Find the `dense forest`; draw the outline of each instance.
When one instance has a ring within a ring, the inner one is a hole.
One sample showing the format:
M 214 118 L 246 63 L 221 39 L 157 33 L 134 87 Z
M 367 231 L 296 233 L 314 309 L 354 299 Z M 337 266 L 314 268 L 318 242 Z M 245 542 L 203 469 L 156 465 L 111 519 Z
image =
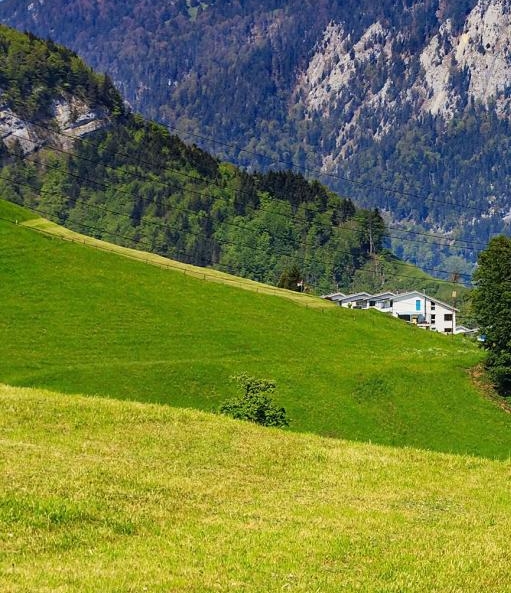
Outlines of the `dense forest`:
M 379 208 L 388 220 L 393 249 L 401 256 L 424 267 L 469 272 L 479 252 L 493 233 L 507 231 L 511 203 L 507 189 L 511 180 L 508 157 L 511 89 L 504 82 L 492 99 L 479 100 L 469 93 L 474 72 L 456 61 L 455 37 L 466 30 L 469 15 L 479 6 L 482 17 L 489 6 L 503 11 L 503 31 L 510 8 L 509 3 L 495 0 L 348 1 L 216 1 L 180 0 L 173 2 L 138 0 L 93 2 L 55 0 L 51 3 L 5 0 L 0 5 L 0 16 L 5 22 L 66 43 L 86 57 L 94 67 L 110 73 L 133 108 L 221 158 L 241 165 L 249 171 L 291 168 L 370 208 Z M 430 99 L 422 56 L 427 46 L 438 36 L 434 68 L 448 55 L 448 93 L 454 103 L 448 114 L 427 112 L 424 107 Z M 494 73 L 491 63 L 510 59 L 502 43 L 482 43 L 482 36 L 476 48 L 482 58 L 490 56 L 489 81 Z M 330 46 L 325 32 L 334 27 L 339 39 Z M 334 87 L 345 66 L 350 71 L 344 85 Z M 307 76 L 318 76 L 313 89 Z M 324 52 L 319 66 L 313 60 Z M 322 103 L 311 105 L 323 93 Z M 487 27 L 481 20 L 480 36 Z M 424 232 L 420 241 L 415 233 Z
M 150 122 L 124 109 L 120 97 L 107 78 L 93 72 L 73 53 L 60 46 L 2 28 L 0 32 L 0 63 L 7 65 L 0 73 L 4 84 L 3 101 L 23 121 L 29 118 L 32 126 L 48 132 L 45 143 L 32 152 L 23 152 L 16 143 L 9 150 L 3 146 L 0 195 L 78 231 L 202 266 L 211 266 L 250 278 L 295 289 L 306 289 L 321 292 L 349 288 L 355 273 L 382 252 L 386 238 L 385 224 L 378 211 L 373 209 L 357 209 L 351 200 L 340 197 L 319 183 L 291 171 L 273 171 L 249 174 L 232 165 L 221 162 L 194 145 L 187 145 L 161 125 Z M 76 97 L 110 111 L 108 126 L 85 137 L 75 139 L 71 149 L 63 149 L 57 122 L 53 117 L 52 107 L 58 99 Z M 20 64 L 20 75 L 11 71 L 14 59 Z
M 47 147 L 28 159 L 13 155 L 6 158 L 0 181 L 0 195 L 24 205 L 70 228 L 118 243 L 136 247 L 199 266 L 210 266 L 246 277 L 299 290 L 298 283 L 303 281 L 309 290 L 320 292 L 349 288 L 355 272 L 383 250 L 386 232 L 383 220 L 377 210 L 356 209 L 351 200 L 340 198 L 317 182 L 309 182 L 303 176 L 289 171 L 250 175 L 229 164 L 221 163 L 199 148 L 186 145 L 162 126 L 148 123 L 139 117 L 128 115 L 108 129 L 76 144 L 72 155 L 64 155 Z M 293 287 L 284 281 L 291 269 L 298 269 L 300 278 Z

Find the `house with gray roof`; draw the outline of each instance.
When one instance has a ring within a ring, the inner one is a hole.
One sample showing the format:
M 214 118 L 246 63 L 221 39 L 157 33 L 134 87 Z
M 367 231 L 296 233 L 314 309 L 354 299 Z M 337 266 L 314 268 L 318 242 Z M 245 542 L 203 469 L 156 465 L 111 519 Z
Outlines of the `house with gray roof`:
M 362 292 L 346 295 L 339 293 L 334 293 L 335 297 L 328 295 L 324 297 L 336 302 L 343 307 L 358 309 L 375 309 L 426 329 L 448 334 L 456 333 L 456 314 L 458 310 L 450 305 L 418 291 L 411 291 L 398 294 L 388 291 L 372 295 L 366 292 Z

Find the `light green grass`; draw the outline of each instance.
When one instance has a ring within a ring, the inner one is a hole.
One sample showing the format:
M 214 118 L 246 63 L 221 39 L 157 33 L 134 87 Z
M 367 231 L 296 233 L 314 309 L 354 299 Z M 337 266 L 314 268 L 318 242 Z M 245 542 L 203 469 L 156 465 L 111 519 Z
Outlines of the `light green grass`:
M 5 222 L 10 222 L 16 224 L 27 223 L 30 221 L 44 221 L 39 217 L 28 210 L 16 204 L 0 199 L 0 218 Z
M 0 221 L 0 380 L 8 384 L 43 387 L 69 393 L 99 394 L 118 398 L 161 403 L 210 411 L 234 392 L 228 377 L 242 372 L 275 379 L 279 388 L 274 399 L 286 408 L 292 421 L 291 429 L 357 440 L 506 458 L 511 450 L 511 417 L 471 386 L 468 369 L 482 358 L 474 345 L 461 339 L 431 334 L 375 312 L 306 308 L 290 300 L 202 280 L 90 247 L 42 235 L 33 229 Z
M 269 592 L 460 593 L 511 592 L 511 527 L 510 462 L 358 444 L 268 429 L 192 411 L 160 406 L 96 399 L 0 386 L 0 443 L 2 486 L 0 494 L 0 590 L 4 593 L 35 593 L 234 592 Z
M 40 217 L 34 217 L 24 221 L 23 225 L 47 235 L 58 237 L 78 244 L 91 246 L 103 251 L 113 253 L 162 268 L 168 270 L 177 271 L 199 279 L 216 282 L 259 293 L 283 297 L 301 304 L 307 307 L 327 309 L 335 306 L 332 302 L 323 300 L 315 296 L 287 290 L 239 277 L 209 268 L 203 268 L 169 259 L 159 255 L 113 244 L 106 241 L 78 233 Z

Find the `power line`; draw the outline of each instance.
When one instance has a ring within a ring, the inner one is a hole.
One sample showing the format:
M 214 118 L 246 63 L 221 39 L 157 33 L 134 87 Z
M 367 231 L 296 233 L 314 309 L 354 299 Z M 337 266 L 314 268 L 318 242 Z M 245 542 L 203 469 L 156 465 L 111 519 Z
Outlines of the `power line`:
M 406 232 L 411 234 L 420 235 L 454 243 L 464 243 L 468 245 L 477 245 L 485 247 L 486 243 L 471 240 L 455 239 L 444 236 L 429 233 L 413 231 L 405 231 L 400 227 L 393 226 L 389 225 L 388 227 L 399 232 Z M 22 120 L 27 124 L 31 124 L 44 130 L 71 140 L 77 140 L 84 144 L 97 148 L 97 144 L 86 139 L 77 137 L 54 130 L 48 127 L 30 120 Z M 108 154 L 120 156 L 129 160 L 134 164 L 140 165 L 140 163 L 145 164 L 152 168 L 154 167 L 154 163 L 140 158 L 134 160 L 132 155 L 116 150 L 110 150 Z M 96 164 L 100 164 L 106 168 L 116 170 L 115 167 L 110 166 L 81 155 L 52 146 L 53 150 Z M 196 182 L 204 180 L 174 167 L 166 165 L 162 169 L 166 171 L 172 172 Z M 168 188 L 168 183 L 135 172 L 123 172 L 126 174 L 156 183 Z M 408 237 L 394 236 L 389 233 L 389 237 L 411 242 L 416 242 Z M 226 188 L 211 180 L 204 183 L 207 185 L 214 185 L 222 190 Z M 296 220 L 308 223 L 307 219 L 295 215 L 292 217 Z M 446 248 L 450 246 L 443 243 L 428 242 L 431 244 Z M 237 193 L 248 195 L 248 193 L 238 189 Z M 272 212 L 272 214 L 288 217 L 280 213 Z M 254 207 L 247 205 L 248 208 L 257 211 Z M 190 192 L 195 193 L 191 188 L 185 188 Z M 458 249 L 471 249 L 459 246 Z M 440 202 L 449 205 L 453 205 L 448 202 Z M 28 140 L 25 138 L 16 136 L 21 139 Z M 259 209 L 265 211 L 264 207 Z M 424 243 L 424 241 L 420 241 L 417 243 Z M 35 141 L 29 140 L 35 144 Z M 349 197 L 344 199 L 353 199 Z
M 332 178 L 352 184 L 359 187 L 376 189 L 384 192 L 419 199 L 423 201 L 428 201 L 458 207 L 462 209 L 475 211 L 481 213 L 485 212 L 485 209 L 465 205 L 454 202 L 447 202 L 412 192 L 408 192 L 387 186 L 383 186 L 371 183 L 357 181 L 341 175 L 325 172 L 319 169 L 311 168 L 296 164 L 291 161 L 277 160 L 261 153 L 241 148 L 235 145 L 220 141 L 210 137 L 190 132 L 171 125 L 165 122 L 165 126 L 175 131 L 180 134 L 184 134 L 204 140 L 213 142 L 223 146 L 227 147 L 268 160 L 270 160 L 274 163 L 283 165 L 287 168 L 295 168 L 300 169 L 308 173 L 313 173 L 320 176 Z
M 321 265 L 329 264 L 335 266 L 335 260 L 329 260 L 317 261 L 312 258 L 299 258 L 296 253 L 280 252 L 274 249 L 274 252 L 279 255 L 304 262 L 318 263 Z M 93 180 L 71 173 L 69 173 L 72 177 L 93 183 L 101 187 L 105 190 L 112 187 L 110 184 Z M 126 216 L 131 216 L 126 213 L 115 211 L 104 206 L 88 202 L 87 205 L 106 211 L 115 215 Z M 255 230 L 249 229 L 244 225 L 240 225 L 233 222 L 224 221 L 224 224 L 235 227 L 245 232 L 247 231 L 256 232 Z M 317 248 L 317 245 L 304 242 L 297 242 L 297 245 L 307 248 Z M 182 207 L 176 209 L 176 210 L 196 215 L 198 212 Z M 422 268 L 429 271 L 446 274 L 450 271 L 431 268 Z M 220 243 L 235 245 L 239 246 L 241 243 L 226 240 L 220 241 L 216 240 Z M 115 188 L 116 192 L 125 194 L 132 198 L 132 194 L 119 188 Z M 354 255 L 350 252 L 337 249 L 336 252 L 352 256 Z M 266 251 L 253 246 L 242 243 L 241 246 L 259 250 Z M 145 221 L 156 226 L 163 226 L 163 223 L 158 223 L 155 221 Z M 363 232 L 359 229 L 348 229 L 354 232 Z M 467 273 L 462 275 L 468 278 L 472 277 Z M 141 201 L 148 201 L 143 198 L 138 197 Z M 216 244 L 210 239 L 208 239 L 212 245 Z M 188 234 L 197 234 L 188 230 Z M 40 163 L 44 166 L 50 166 L 45 163 Z M 199 193 L 202 198 L 203 194 L 190 190 L 195 193 Z M 35 187 L 25 184 L 32 189 Z M 8 181 L 12 181 L 7 178 L 2 178 Z M 168 222 L 165 226 L 169 227 Z M 206 239 L 202 236 L 202 240 Z
M 161 268 L 173 270 L 201 278 L 205 280 L 208 279 L 218 281 L 219 277 L 207 273 L 208 268 L 203 268 L 189 264 L 183 263 L 183 265 L 190 265 L 198 270 L 190 270 L 185 267 L 173 265 L 173 260 L 159 254 L 155 254 L 167 260 L 165 263 L 157 262 L 152 262 L 148 259 L 144 259 L 124 252 L 121 256 L 145 263 L 150 263 Z M 55 239 L 55 238 L 76 243 L 82 245 L 81 241 L 77 239 L 63 235 L 57 235 L 48 231 L 35 227 L 27 226 L 23 226 L 24 229 L 33 231 Z M 227 282 L 236 285 L 242 284 L 242 278 L 236 277 L 229 267 L 223 264 L 216 264 L 217 267 L 225 268 L 227 274 L 232 275 L 234 279 L 225 278 L 221 278 L 221 282 Z M 76 224 L 90 230 L 96 230 L 115 237 L 123 237 L 105 229 L 101 229 L 80 223 Z M 88 245 L 97 249 L 118 255 L 119 252 L 101 245 Z M 273 294 L 279 294 L 279 288 L 265 284 L 265 290 L 273 291 Z M 16 222 L 0 216 L 0 220 L 15 225 L 19 224 Z M 40 210 L 33 208 L 27 208 L 30 210 L 40 214 L 48 214 Z M 155 253 L 136 250 L 142 255 L 145 253 L 148 255 Z M 127 239 L 140 244 L 136 240 L 125 237 Z
M 103 229 L 82 223 L 76 222 L 75 224 L 90 231 L 97 232 L 108 235 L 115 238 L 120 238 L 131 242 L 137 246 L 144 244 L 150 248 L 150 245 L 142 241 Z M 23 226 L 23 228 L 44 234 L 53 238 L 58 238 L 64 240 L 69 240 L 81 244 L 80 241 L 71 239 L 64 236 L 60 236 L 35 227 Z M 224 264 L 217 263 L 213 269 L 222 268 L 232 275 L 236 276 L 236 271 Z M 173 269 L 180 271 L 184 271 L 181 267 L 172 265 L 172 260 L 159 253 L 155 254 L 168 259 L 169 263 L 163 267 Z M 32 207 L 24 206 L 26 209 L 45 216 L 51 216 L 51 213 Z M 395 277 L 409 278 L 416 281 L 417 277 L 400 274 L 394 274 Z M 375 274 L 375 270 L 366 270 L 358 269 L 357 273 Z M 0 217 L 1 220 L 17 225 L 17 222 Z M 308 281 L 307 285 L 312 288 L 316 289 L 319 287 Z M 117 253 L 115 250 L 110 250 L 106 248 L 95 246 L 105 251 Z M 204 279 L 209 278 L 216 279 L 216 277 L 207 275 L 206 271 L 204 273 Z M 132 257 L 134 259 L 148 263 L 147 260 Z M 236 279 L 231 281 L 236 284 Z M 201 268 L 206 270 L 209 268 Z M 196 273 L 200 276 L 200 272 Z M 413 264 L 406 264 L 411 266 Z M 271 287 L 265 283 L 266 286 Z M 140 253 L 144 253 L 142 250 Z
M 237 145 L 208 136 L 189 131 L 178 127 L 167 122 L 160 124 L 168 129 L 173 130 L 180 135 L 185 135 L 195 138 L 213 143 L 267 160 L 275 164 L 283 165 L 286 169 L 299 169 L 307 173 L 311 173 L 317 176 L 326 177 L 345 182 L 359 187 L 376 189 L 385 193 L 392 193 L 398 195 L 441 204 L 482 213 L 486 212 L 483 208 L 479 208 L 462 204 L 455 202 L 449 202 L 422 195 L 417 193 L 400 190 L 394 187 L 354 180 L 348 177 L 338 174 L 323 171 L 317 168 L 300 165 L 289 160 L 277 159 L 261 153 L 237 146 Z M 54 133 L 76 140 L 76 137 L 59 132 L 55 130 L 50 130 Z M 24 121 L 43 128 L 44 129 L 49 129 L 36 122 L 26 119 L 22 119 Z M 366 168 L 365 172 L 370 172 Z M 11 81 L 15 79 L 10 78 Z
M 400 233 L 409 233 L 429 237 L 433 237 L 447 242 L 438 243 L 434 241 L 420 241 L 399 235 L 385 234 L 390 238 L 394 238 L 399 240 L 421 244 L 435 245 L 445 249 L 450 249 L 454 246 L 448 243 L 460 241 L 466 243 L 471 243 L 470 241 L 451 239 L 437 235 L 432 235 L 428 233 L 406 230 L 400 228 L 392 227 Z M 107 169 L 118 172 L 115 167 L 73 152 L 67 151 L 52 145 L 47 147 L 56 152 L 95 164 L 99 164 Z M 136 178 L 155 183 L 173 191 L 175 188 L 164 182 L 158 179 L 132 171 L 131 172 L 123 171 L 123 175 L 130 175 Z M 208 187 L 211 183 L 171 167 L 164 167 L 164 170 L 171 171 L 189 178 L 196 182 L 202 182 Z M 279 216 L 284 217 L 287 221 L 290 217 L 280 212 L 266 209 L 262 207 L 258 208 L 247 205 L 245 206 L 255 212 L 264 211 Z M 215 199 L 215 197 L 193 189 L 180 184 L 179 188 L 186 192 L 192 193 L 202 198 L 207 197 Z M 101 182 L 77 175 L 67 170 L 67 174 L 78 179 L 101 186 Z M 353 229 L 348 223 L 341 225 L 331 226 L 335 229 L 345 229 L 351 232 L 361 232 L 357 229 Z M 458 252 L 463 250 L 472 252 L 476 249 L 468 246 L 455 246 Z M 301 221 L 307 224 L 310 222 L 307 219 L 293 215 L 293 220 Z M 116 154 L 131 159 L 130 155 L 112 150 L 110 154 Z M 36 141 L 12 134 L 16 137 L 31 142 L 36 145 Z M 92 146 L 98 148 L 95 144 L 80 138 L 79 140 Z M 226 222 L 226 224 L 240 228 L 245 228 L 232 222 Z M 192 212 L 182 206 L 176 206 L 175 209 Z M 117 192 L 125 193 L 132 197 L 129 193 L 116 187 Z M 57 133 L 63 136 L 71 139 L 73 136 L 61 133 Z M 36 124 L 40 127 L 51 132 L 52 129 Z M 147 164 L 152 167 L 154 164 L 147 161 L 139 161 Z M 226 188 L 219 185 L 215 184 L 219 188 L 225 190 Z M 108 187 L 108 184 L 103 183 L 103 187 Z M 309 244 L 310 248 L 317 246 Z M 145 201 L 144 198 L 137 197 L 141 200 Z M 484 245 L 481 242 L 476 244 Z M 28 158 L 28 154 L 23 158 Z M 301 242 L 306 246 L 308 244 Z
M 75 221 L 74 224 L 94 232 L 104 233 L 113 237 L 122 239 L 130 242 L 136 245 L 146 245 L 150 250 L 154 247 L 146 242 L 103 229 Z M 321 265 L 325 265 L 329 264 L 334 265 L 334 261 L 326 260 L 319 263 L 312 258 L 300 257 L 295 254 L 281 253 L 277 255 L 283 255 L 297 261 L 317 263 Z M 32 185 L 25 182 L 15 181 L 0 175 L 0 178 L 16 186 L 22 187 L 23 186 L 28 187 L 33 190 L 39 190 Z M 126 214 L 117 212 L 97 204 L 87 204 L 87 205 L 118 215 L 130 216 Z M 28 206 L 24 206 L 29 210 L 47 216 L 52 216 L 54 214 Z M 392 277 L 408 278 L 417 281 L 417 277 L 403 274 L 393 273 Z M 376 271 L 359 269 L 355 272 L 374 275 Z M 188 231 L 178 230 L 184 234 L 190 234 L 198 236 L 198 234 Z M 147 221 L 156 224 L 165 228 L 169 226 L 162 223 L 155 223 L 155 221 Z M 237 242 L 229 241 L 221 241 L 226 244 L 239 245 Z M 257 249 L 257 247 L 251 246 L 245 244 L 244 246 L 250 249 Z M 182 254 L 186 254 L 186 257 L 190 257 L 188 252 L 181 251 Z M 317 288 L 317 286 L 308 281 L 313 288 Z M 459 274 L 463 276 L 470 277 L 468 274 Z M 352 255 L 350 252 L 342 252 L 345 253 Z M 441 271 L 444 273 L 450 273 L 446 271 Z M 203 241 L 204 237 L 200 235 Z M 213 240 L 208 238 L 209 242 Z M 217 265 L 223 266 L 222 263 Z M 413 264 L 405 264 L 411 266 Z M 175 249 L 179 252 L 181 250 Z

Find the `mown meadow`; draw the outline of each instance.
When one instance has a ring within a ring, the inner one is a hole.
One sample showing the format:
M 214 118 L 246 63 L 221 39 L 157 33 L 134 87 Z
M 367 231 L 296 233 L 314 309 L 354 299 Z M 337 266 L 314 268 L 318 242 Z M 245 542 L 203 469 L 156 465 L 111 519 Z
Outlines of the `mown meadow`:
M 511 530 L 510 462 L 356 443 L 270 429 L 193 410 L 0 386 L 1 489 L 0 496 L 0 588 L 4 593 L 39 592 L 121 593 L 216 592 L 299 592 L 474 593 L 511 591 L 509 534 Z
M 242 372 L 275 379 L 278 386 L 274 399 L 288 411 L 292 431 L 311 432 L 331 437 L 508 459 L 511 449 L 510 417 L 472 385 L 468 370 L 481 360 L 481 353 L 474 344 L 459 338 L 430 334 L 375 312 L 347 311 L 307 296 L 302 302 L 252 290 L 245 290 L 216 281 L 210 282 L 176 270 L 167 270 L 112 253 L 46 236 L 23 224 L 26 212 L 1 202 L 0 211 L 0 298 L 1 306 L 0 381 L 11 385 L 41 387 L 67 393 L 78 393 L 212 411 L 235 391 L 229 377 Z

